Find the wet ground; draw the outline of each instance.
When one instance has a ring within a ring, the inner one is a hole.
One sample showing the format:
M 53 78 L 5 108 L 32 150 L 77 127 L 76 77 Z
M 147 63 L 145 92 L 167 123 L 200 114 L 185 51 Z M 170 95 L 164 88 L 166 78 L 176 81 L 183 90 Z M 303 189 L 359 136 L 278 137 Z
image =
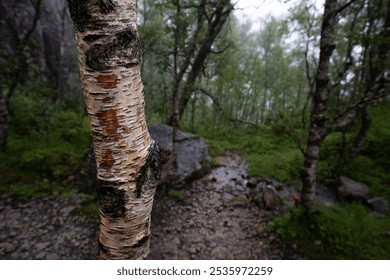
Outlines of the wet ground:
M 279 240 L 272 234 L 265 232 L 268 217 L 272 212 L 260 209 L 247 199 L 248 189 L 246 185 L 246 167 L 235 154 L 221 158 L 221 165 L 205 177 L 194 182 L 172 196 L 167 195 L 168 190 L 159 190 L 156 195 L 152 218 L 151 259 L 295 259 L 300 257 L 281 244 Z M 75 214 L 75 205 L 83 205 L 83 197 L 79 195 L 56 200 L 46 199 L 17 200 L 6 194 L 0 194 L 0 259 L 97 259 L 97 249 L 98 223 L 89 221 L 84 217 Z
M 249 190 L 246 186 L 246 166 L 242 163 L 237 155 L 230 155 L 221 159 L 222 165 L 215 169 L 207 176 L 194 182 L 183 190 L 183 197 L 173 199 L 168 196 L 157 195 L 152 217 L 151 259 L 282 259 L 299 258 L 295 254 L 283 246 L 274 234 L 268 234 L 265 230 L 268 221 L 268 217 L 272 212 L 261 210 L 246 198 Z
M 44 199 L 17 200 L 3 193 L 0 197 L 0 259 L 78 259 L 95 259 L 98 251 L 97 244 L 98 224 L 91 222 L 84 217 L 80 216 L 74 214 L 75 206 L 83 203 L 83 196 L 74 196 L 70 198 L 66 198 L 54 200 L 48 198 Z

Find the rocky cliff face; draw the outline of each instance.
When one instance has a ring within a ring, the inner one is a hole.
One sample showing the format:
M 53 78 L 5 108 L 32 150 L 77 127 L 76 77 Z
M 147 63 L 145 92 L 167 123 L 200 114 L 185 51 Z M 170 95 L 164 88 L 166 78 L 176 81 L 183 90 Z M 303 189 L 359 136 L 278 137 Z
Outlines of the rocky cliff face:
M 38 71 L 38 75 L 44 74 L 47 80 L 54 89 L 61 89 L 72 72 L 77 72 L 76 54 L 74 44 L 74 37 L 73 28 L 67 10 L 66 0 L 43 0 L 40 7 L 39 14 L 39 18 L 36 27 L 33 32 L 23 53 L 25 57 L 26 65 L 30 70 Z M 17 49 L 26 35 L 31 29 L 36 11 L 35 7 L 37 2 L 36 0 L 0 0 L 0 48 L 2 51 L 2 59 L 12 64 L 17 52 Z

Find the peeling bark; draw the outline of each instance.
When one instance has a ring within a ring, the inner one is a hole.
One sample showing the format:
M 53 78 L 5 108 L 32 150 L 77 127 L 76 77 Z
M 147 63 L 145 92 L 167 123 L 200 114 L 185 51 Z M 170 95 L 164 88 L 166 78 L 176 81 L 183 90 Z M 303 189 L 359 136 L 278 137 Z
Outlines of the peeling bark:
M 149 252 L 150 218 L 156 184 L 160 176 L 161 167 L 168 160 L 168 153 L 151 139 L 147 127 L 144 112 L 144 94 L 140 71 L 141 49 L 136 26 L 136 1 L 118 0 L 68 0 L 69 10 L 75 27 L 80 67 L 80 73 L 85 103 L 89 118 L 97 165 L 97 176 L 100 182 L 98 189 L 101 222 L 99 239 L 100 259 L 146 259 Z

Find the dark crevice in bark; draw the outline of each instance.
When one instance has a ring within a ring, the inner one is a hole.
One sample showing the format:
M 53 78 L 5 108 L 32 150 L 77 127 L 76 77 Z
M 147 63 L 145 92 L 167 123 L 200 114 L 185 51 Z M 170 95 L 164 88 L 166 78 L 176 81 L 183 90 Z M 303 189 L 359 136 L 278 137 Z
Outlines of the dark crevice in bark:
M 107 14 L 114 10 L 115 8 L 115 4 L 110 0 L 99 0 L 97 4 L 101 10 L 103 14 Z
M 105 35 L 101 35 L 92 34 L 88 35 L 87 35 L 83 37 L 83 40 L 88 42 L 92 42 L 96 41 L 105 37 Z
M 141 195 L 143 187 L 148 180 L 153 181 L 158 181 L 161 177 L 161 169 L 164 164 L 169 161 L 170 152 L 154 141 L 149 149 L 148 153 L 148 157 L 145 165 L 141 169 L 139 173 L 140 174 L 135 181 L 136 183 L 136 187 L 135 194 L 138 199 Z
M 139 240 L 138 241 L 138 242 L 131 247 L 136 248 L 143 246 L 148 242 L 149 242 L 150 238 L 150 235 L 146 235 Z
M 104 215 L 113 219 L 123 217 L 126 213 L 126 207 L 127 201 L 125 197 L 125 191 L 118 188 L 118 186 L 110 182 L 100 180 L 100 183 L 98 187 L 98 196 L 100 208 Z

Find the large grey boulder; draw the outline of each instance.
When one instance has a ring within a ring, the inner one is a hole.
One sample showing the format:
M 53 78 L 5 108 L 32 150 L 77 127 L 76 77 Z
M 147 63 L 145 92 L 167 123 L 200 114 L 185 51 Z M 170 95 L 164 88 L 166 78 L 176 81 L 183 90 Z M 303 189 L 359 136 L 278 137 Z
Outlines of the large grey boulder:
M 340 176 L 340 181 L 341 185 L 338 189 L 339 194 L 343 197 L 349 199 L 353 199 L 365 201 L 368 199 L 369 191 L 368 187 L 364 184 L 355 181 L 345 176 Z
M 172 187 L 179 187 L 186 183 L 190 182 L 207 174 L 210 170 L 211 162 L 208 153 L 208 146 L 202 138 L 196 135 L 180 131 L 179 130 L 178 136 L 179 142 L 177 166 L 175 177 L 173 181 L 175 185 Z M 96 164 L 93 149 L 90 149 L 83 166 L 77 177 L 76 175 L 75 185 L 78 190 L 87 193 L 94 193 L 97 184 L 96 175 Z M 172 127 L 166 125 L 156 124 L 151 124 L 149 127 L 149 131 L 153 139 L 156 141 L 166 149 L 171 150 L 172 148 Z M 167 168 L 169 165 L 169 161 L 163 168 L 161 176 L 160 184 L 164 183 L 167 178 Z
M 193 134 L 180 131 L 179 130 L 178 135 L 179 147 L 178 145 L 177 164 L 174 182 L 179 185 L 192 181 L 205 175 L 210 171 L 211 162 L 208 153 L 208 146 L 202 138 Z M 166 149 L 172 151 L 172 127 L 166 125 L 156 124 L 149 124 L 149 131 L 153 139 L 155 140 Z M 160 182 L 164 182 L 167 177 L 168 169 L 171 159 L 164 167 L 162 171 L 162 177 Z

